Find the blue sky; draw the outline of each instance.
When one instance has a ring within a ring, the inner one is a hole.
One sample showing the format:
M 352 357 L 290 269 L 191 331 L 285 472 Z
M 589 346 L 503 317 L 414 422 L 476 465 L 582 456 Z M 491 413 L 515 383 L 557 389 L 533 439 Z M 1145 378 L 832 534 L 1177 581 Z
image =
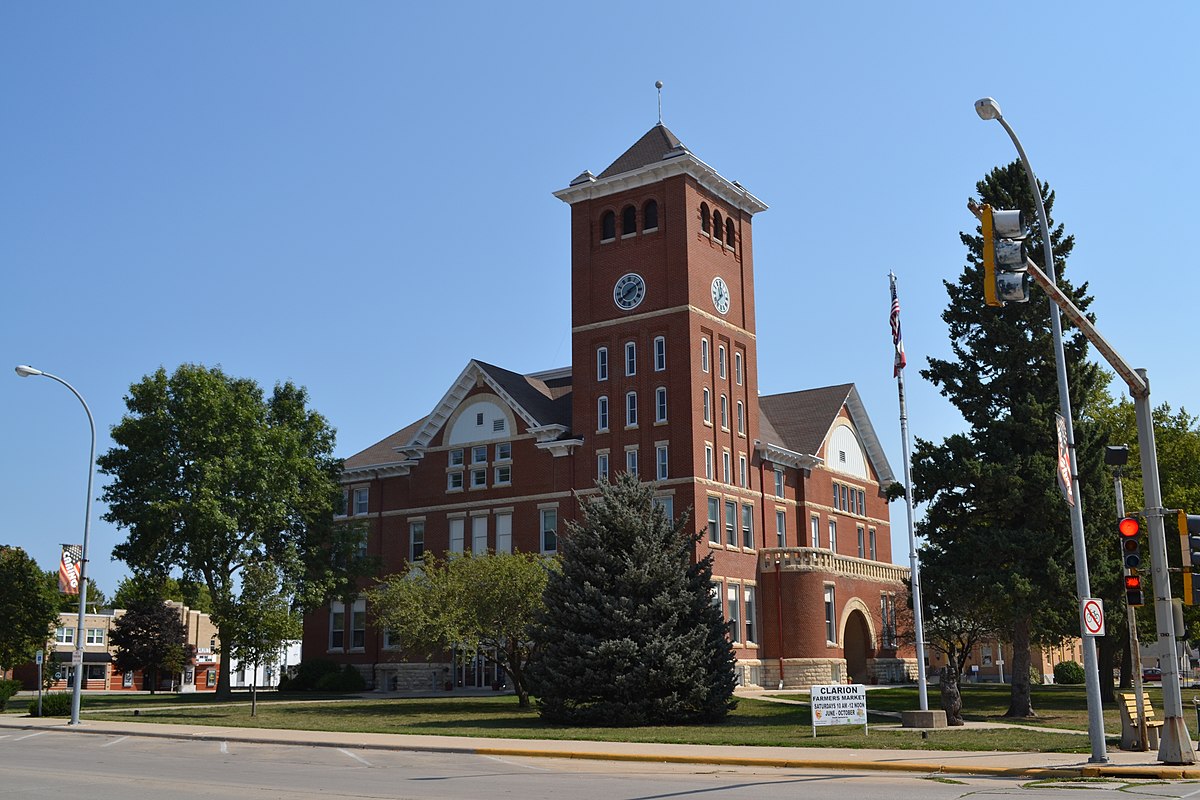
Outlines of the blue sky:
M 1000 125 L 979 121 L 971 104 L 985 94 L 998 99 L 1039 173 L 1057 192 L 1056 218 L 1078 237 L 1069 276 L 1090 282 L 1101 331 L 1134 366 L 1148 368 L 1155 402 L 1197 408 L 1195 298 L 1200 295 L 1189 194 L 1199 182 L 1194 42 L 1200 11 L 1189 3 L 1129 4 L 545 3 L 61 3 L 0 5 L 0 261 L 5 300 L 0 319 L 0 497 L 6 512 L 0 542 L 23 546 L 48 570 L 56 565 L 59 544 L 81 538 L 87 452 L 86 419 L 70 392 L 44 379 L 18 379 L 10 366 L 29 363 L 73 382 L 94 409 L 103 453 L 129 385 L 157 367 L 197 361 L 270 385 L 287 378 L 309 388 L 313 405 L 338 428 L 338 455 L 352 454 L 428 412 L 472 356 L 522 372 L 566 365 L 570 331 L 568 208 L 550 195 L 586 168 L 598 173 L 657 121 L 656 79 L 664 81 L 663 120 L 693 152 L 771 206 L 754 220 L 760 389 L 770 393 L 854 381 L 898 475 L 903 464 L 887 322 L 889 269 L 898 273 L 909 366 L 907 379 L 913 435 L 936 439 L 962 429 L 956 411 L 916 374 L 926 355 L 948 354 L 942 281 L 957 279 L 965 260 L 958 234 L 976 224 L 963 205 L 984 172 L 1016 156 Z M 110 595 L 126 569 L 108 556 L 121 537 L 95 507 L 90 572 Z M 903 508 L 893 505 L 895 559 L 907 563 Z

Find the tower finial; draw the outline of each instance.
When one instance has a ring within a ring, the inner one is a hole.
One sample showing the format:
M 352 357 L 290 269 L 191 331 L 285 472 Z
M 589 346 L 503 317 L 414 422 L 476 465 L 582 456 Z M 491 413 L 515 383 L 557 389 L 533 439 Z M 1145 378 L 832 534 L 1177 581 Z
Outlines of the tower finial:
M 655 82 L 655 86 L 658 91 L 658 123 L 661 127 L 663 121 L 662 112 L 662 94 L 663 82 L 659 80 Z

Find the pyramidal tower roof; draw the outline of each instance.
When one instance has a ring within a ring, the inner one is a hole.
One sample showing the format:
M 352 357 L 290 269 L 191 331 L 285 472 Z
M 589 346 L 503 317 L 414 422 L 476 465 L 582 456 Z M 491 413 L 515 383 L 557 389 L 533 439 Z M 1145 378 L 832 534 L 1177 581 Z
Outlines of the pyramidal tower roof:
M 603 179 L 658 163 L 669 157 L 687 152 L 687 148 L 682 143 L 672 132 L 661 123 L 653 127 L 602 172 L 598 177 Z

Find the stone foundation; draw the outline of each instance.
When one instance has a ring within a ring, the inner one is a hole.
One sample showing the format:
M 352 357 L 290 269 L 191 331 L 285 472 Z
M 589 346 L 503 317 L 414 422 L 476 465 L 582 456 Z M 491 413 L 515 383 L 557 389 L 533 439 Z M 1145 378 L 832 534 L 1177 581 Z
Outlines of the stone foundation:
M 450 663 L 414 663 L 395 662 L 374 664 L 374 675 L 373 688 L 377 691 L 391 692 L 398 691 L 444 691 L 446 682 L 451 679 Z

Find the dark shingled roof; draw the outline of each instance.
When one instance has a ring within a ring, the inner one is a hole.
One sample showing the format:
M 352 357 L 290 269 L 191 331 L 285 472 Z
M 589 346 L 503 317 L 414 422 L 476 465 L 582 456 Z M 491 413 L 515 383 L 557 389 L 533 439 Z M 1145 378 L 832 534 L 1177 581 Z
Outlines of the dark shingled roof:
M 344 460 L 344 469 L 355 469 L 399 462 L 403 457 L 394 449 L 409 444 L 424 423 L 427 417 L 423 417 L 379 442 Z
M 477 364 L 498 384 L 527 412 L 541 425 L 560 424 L 570 430 L 572 415 L 570 391 L 564 391 L 560 381 L 552 381 L 553 387 L 540 379 L 520 374 L 476 360 Z
M 660 162 L 667 154 L 680 149 L 686 149 L 675 135 L 660 122 L 644 135 L 597 177 L 601 179 L 631 171 Z
M 767 424 L 760 423 L 764 436 L 768 436 L 768 424 L 778 436 L 777 440 L 766 438 L 795 452 L 807 455 L 816 455 L 833 423 L 850 394 L 854 384 L 842 384 L 834 386 L 760 397 L 759 401 L 763 419 Z

